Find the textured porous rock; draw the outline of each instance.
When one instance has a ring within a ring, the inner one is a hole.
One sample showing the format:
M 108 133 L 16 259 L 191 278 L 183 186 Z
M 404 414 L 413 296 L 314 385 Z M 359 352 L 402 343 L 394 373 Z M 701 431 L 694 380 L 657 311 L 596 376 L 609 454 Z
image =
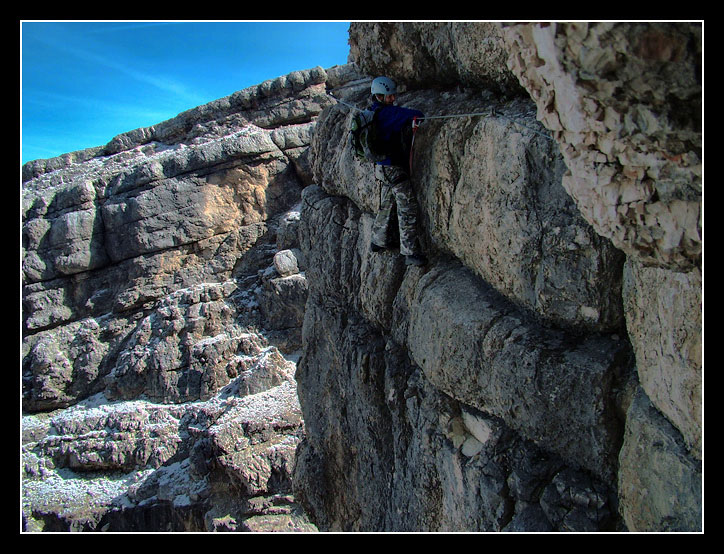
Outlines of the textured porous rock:
M 640 262 L 681 271 L 701 266 L 702 164 L 702 27 L 700 23 L 581 23 L 569 24 L 505 24 L 500 30 L 509 52 L 509 66 L 537 104 L 539 120 L 555 134 L 569 170 L 563 183 L 585 217 L 601 235 L 610 238 L 615 245 Z
M 183 113 L 169 121 L 120 135 L 103 147 L 27 164 L 23 167 L 23 525 L 26 530 L 197 531 L 313 530 L 291 495 L 291 468 L 303 428 L 294 379 L 306 290 L 301 254 L 281 284 L 267 277 L 276 270 L 274 260 L 299 251 L 296 230 L 300 192 L 310 180 L 308 146 L 318 113 L 333 101 L 325 93 L 325 70 L 319 68 L 290 74 Z

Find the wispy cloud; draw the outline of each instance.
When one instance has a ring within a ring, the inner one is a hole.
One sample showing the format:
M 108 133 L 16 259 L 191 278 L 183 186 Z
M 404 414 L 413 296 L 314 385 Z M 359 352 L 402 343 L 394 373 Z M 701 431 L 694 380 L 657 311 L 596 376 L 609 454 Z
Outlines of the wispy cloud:
M 62 109 L 68 112 L 78 112 L 82 111 L 94 114 L 93 120 L 101 120 L 105 123 L 116 121 L 122 127 L 118 132 L 130 130 L 125 123 L 130 121 L 140 122 L 144 125 L 151 125 L 172 118 L 180 112 L 177 106 L 172 103 L 165 103 L 166 108 L 156 102 L 122 102 L 105 99 L 98 99 L 82 95 L 63 94 L 49 91 L 35 91 L 24 94 L 22 110 L 29 113 L 37 109 L 48 111 Z
M 124 31 L 140 29 L 145 29 L 149 27 L 177 25 L 181 22 L 166 21 L 158 22 L 160 21 L 143 22 L 139 21 L 137 22 L 132 22 L 116 24 L 109 23 L 87 31 L 88 34 L 103 34 L 121 31 Z
M 107 55 L 99 53 L 102 49 L 95 41 L 86 39 L 84 44 L 81 38 L 76 36 L 73 41 L 65 40 L 48 35 L 38 35 L 34 38 L 52 48 L 66 53 L 102 68 L 118 72 L 140 83 L 152 86 L 162 93 L 166 93 L 174 96 L 185 104 L 196 105 L 201 103 L 205 100 L 192 88 L 181 82 L 161 73 L 149 73 L 134 69 L 131 65 L 135 63 L 132 59 L 125 59 L 120 56 L 116 60 Z M 114 30 L 123 30 L 122 27 L 131 28 L 128 26 L 111 26 L 97 31 L 110 32 Z

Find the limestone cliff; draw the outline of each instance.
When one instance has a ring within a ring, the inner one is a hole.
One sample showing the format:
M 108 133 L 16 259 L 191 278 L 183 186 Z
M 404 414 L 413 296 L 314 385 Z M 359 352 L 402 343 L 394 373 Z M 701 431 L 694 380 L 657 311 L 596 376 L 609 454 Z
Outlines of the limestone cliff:
M 28 530 L 193 531 L 314 530 L 291 496 L 291 470 L 303 427 L 294 377 L 307 289 L 297 237 L 300 192 L 310 181 L 307 150 L 315 118 L 331 101 L 325 91 L 327 72 L 320 68 L 292 73 L 183 113 L 168 121 L 118 136 L 107 145 L 23 166 L 23 527 Z
M 26 530 L 666 531 L 701 530 L 702 395 L 701 148 L 701 27 L 695 24 L 506 24 L 460 23 L 353 23 L 350 28 L 350 65 L 301 71 L 244 90 L 152 127 L 130 131 L 103 146 L 23 166 L 23 525 Z M 416 135 L 412 170 L 429 266 L 407 268 L 396 251 L 370 252 L 370 230 L 380 192 L 370 167 L 355 160 L 346 138 L 352 107 L 366 104 L 370 79 L 377 74 L 389 74 L 404 88 L 398 102 L 433 116 L 485 114 L 424 120 Z
M 489 531 L 696 530 L 701 529 L 701 28 L 686 24 L 589 24 L 355 23 L 350 28 L 351 53 L 362 76 L 388 75 L 406 86 L 398 101 L 432 116 L 486 112 L 490 115 L 426 119 L 416 134 L 413 169 L 430 265 L 423 269 L 405 266 L 396 252 L 371 253 L 368 244 L 380 192 L 369 168 L 357 163 L 343 137 L 354 106 L 366 103 L 368 80 L 353 81 L 333 93 L 345 102 L 322 112 L 310 147 L 314 184 L 302 191 L 301 247 L 308 264 L 309 295 L 304 321 L 304 349 L 296 377 L 307 432 L 298 452 L 296 491 L 321 530 Z

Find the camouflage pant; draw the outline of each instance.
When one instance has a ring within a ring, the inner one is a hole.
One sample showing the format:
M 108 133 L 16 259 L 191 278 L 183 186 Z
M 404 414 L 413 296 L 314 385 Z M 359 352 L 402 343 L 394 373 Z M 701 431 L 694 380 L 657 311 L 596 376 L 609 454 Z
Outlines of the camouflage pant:
M 385 166 L 375 165 L 376 176 L 382 183 L 381 192 L 380 207 L 372 228 L 372 242 L 381 247 L 391 247 L 390 238 L 393 228 L 396 211 L 399 232 L 400 246 L 400 253 L 405 256 L 419 254 L 420 250 L 419 243 L 417 239 L 417 203 L 408 175 L 403 169 L 396 166 Z

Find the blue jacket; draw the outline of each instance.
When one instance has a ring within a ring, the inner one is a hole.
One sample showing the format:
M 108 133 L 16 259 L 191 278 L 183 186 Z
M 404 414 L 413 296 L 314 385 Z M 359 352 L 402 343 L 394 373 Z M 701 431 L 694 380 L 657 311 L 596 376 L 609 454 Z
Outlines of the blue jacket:
M 390 145 L 392 153 L 390 157 L 377 163 L 379 165 L 407 165 L 410 145 L 409 140 L 410 134 L 403 145 L 403 131 L 411 130 L 411 123 L 414 117 L 420 118 L 425 116 L 422 112 L 418 110 L 391 105 L 387 105 L 374 101 L 372 105 L 372 109 L 382 108 L 378 111 L 377 119 L 378 130 L 382 140 Z

